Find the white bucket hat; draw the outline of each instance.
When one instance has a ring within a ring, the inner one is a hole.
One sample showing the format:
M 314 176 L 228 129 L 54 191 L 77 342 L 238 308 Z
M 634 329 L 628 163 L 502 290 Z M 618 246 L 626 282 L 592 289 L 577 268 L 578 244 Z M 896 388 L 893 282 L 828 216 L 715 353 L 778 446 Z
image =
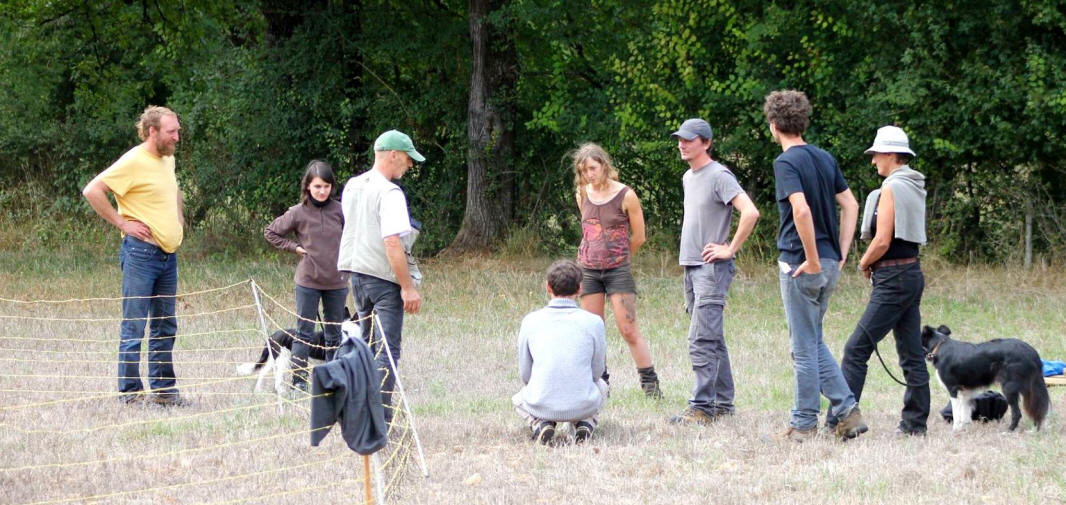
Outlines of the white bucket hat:
M 865 151 L 865 154 L 882 153 L 905 153 L 915 157 L 917 155 L 909 148 L 909 141 L 907 135 L 901 128 L 894 126 L 884 126 L 878 129 L 872 146 Z

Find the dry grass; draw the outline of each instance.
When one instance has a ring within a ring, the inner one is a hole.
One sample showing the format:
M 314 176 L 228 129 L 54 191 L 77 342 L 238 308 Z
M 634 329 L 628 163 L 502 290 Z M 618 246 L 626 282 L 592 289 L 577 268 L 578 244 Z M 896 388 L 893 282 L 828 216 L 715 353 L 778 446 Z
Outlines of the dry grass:
M 501 262 L 487 257 L 427 262 L 423 314 L 407 318 L 402 369 L 429 464 L 429 479 L 412 470 L 393 496 L 393 503 L 671 503 L 689 501 L 720 503 L 1059 503 L 1066 501 L 1064 426 L 1055 416 L 1041 433 L 1004 433 L 1004 424 L 974 426 L 959 435 L 934 417 L 926 439 L 893 439 L 903 391 L 873 361 L 862 405 L 872 431 L 849 444 L 823 439 L 795 446 L 781 441 L 793 395 L 786 333 L 773 265 L 743 263 L 728 302 L 726 328 L 738 388 L 738 416 L 704 428 L 670 426 L 665 419 L 684 406 L 692 380 L 685 340 L 687 318 L 681 305 L 680 274 L 669 258 L 654 257 L 637 264 L 642 329 L 649 340 L 667 399 L 657 402 L 642 398 L 625 344 L 609 326 L 609 362 L 614 390 L 591 445 L 553 448 L 533 447 L 507 399 L 518 389 L 514 344 L 520 317 L 545 303 L 541 277 L 549 259 Z M 250 359 L 259 340 L 254 312 L 238 311 L 182 320 L 181 332 L 206 334 L 179 338 L 178 372 L 194 407 L 172 412 L 119 406 L 112 398 L 15 409 L 11 406 L 69 398 L 70 394 L 32 391 L 78 390 L 106 394 L 113 390 L 116 321 L 64 322 L 46 319 L 116 317 L 117 305 L 81 303 L 32 311 L 46 320 L 0 319 L 0 346 L 6 349 L 0 368 L 0 503 L 20 504 L 215 479 L 221 476 L 261 473 L 258 477 L 101 499 L 105 503 L 357 502 L 361 499 L 360 462 L 332 433 L 323 448 L 307 448 L 305 413 L 294 407 L 278 416 L 268 395 L 250 395 L 251 382 L 232 380 L 211 386 L 193 387 L 194 378 L 229 378 L 234 364 Z M 924 311 L 926 322 L 947 324 L 965 341 L 1013 335 L 1031 342 L 1046 359 L 1066 357 L 1063 272 L 951 268 L 928 261 Z M 109 296 L 117 291 L 119 275 L 112 261 L 42 258 L 29 263 L 0 252 L 0 297 L 49 299 Z M 290 264 L 187 263 L 181 265 L 181 292 L 225 285 L 253 276 L 267 292 L 291 303 Z M 829 345 L 836 355 L 863 309 L 868 293 L 856 274 L 848 273 L 835 297 L 826 321 Z M 186 301 L 179 313 L 191 314 L 248 303 L 251 295 L 245 289 Z M 128 424 L 124 427 L 72 434 L 24 433 L 28 430 L 60 431 Z M 933 415 L 947 400 L 939 385 L 933 385 Z M 316 486 L 324 488 L 264 500 L 255 497 Z M 62 467 L 72 462 L 133 457 L 138 459 Z M 1053 405 L 1062 404 L 1066 389 L 1051 388 Z M 895 372 L 893 345 L 880 347 Z M 44 342 L 13 340 L 12 336 L 58 339 Z M 256 444 L 221 445 L 279 435 Z M 2 303 L 1 316 L 23 310 Z M 40 463 L 54 466 L 27 470 L 10 469 Z M 224 348 L 216 352 L 192 353 L 199 348 Z M 212 450 L 166 453 L 204 447 Z

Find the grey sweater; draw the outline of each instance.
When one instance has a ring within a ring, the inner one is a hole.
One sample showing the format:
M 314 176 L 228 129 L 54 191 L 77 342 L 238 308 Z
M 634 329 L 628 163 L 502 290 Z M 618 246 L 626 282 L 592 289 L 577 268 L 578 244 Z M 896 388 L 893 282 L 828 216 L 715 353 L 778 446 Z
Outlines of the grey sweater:
M 905 165 L 894 171 L 883 181 L 881 187 L 891 187 L 894 203 L 894 237 L 907 241 L 923 245 L 927 242 L 926 231 L 926 195 L 924 175 Z M 870 192 L 866 200 L 861 226 L 861 238 L 865 240 L 872 239 L 873 216 L 878 205 L 881 189 Z
M 528 314 L 522 322 L 518 340 L 519 375 L 525 385 L 519 393 L 526 411 L 540 419 L 554 421 L 575 421 L 594 416 L 603 406 L 605 399 L 596 382 L 604 373 L 606 347 L 604 322 L 600 317 L 579 308 L 574 300 L 567 298 L 555 298 L 544 308 Z

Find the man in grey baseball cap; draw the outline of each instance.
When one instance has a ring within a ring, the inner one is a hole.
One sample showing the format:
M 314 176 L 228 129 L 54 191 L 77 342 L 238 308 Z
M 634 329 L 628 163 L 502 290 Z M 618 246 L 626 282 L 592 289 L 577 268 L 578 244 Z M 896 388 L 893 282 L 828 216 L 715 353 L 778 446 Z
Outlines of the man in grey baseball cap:
M 692 118 L 683 122 L 679 129 L 670 135 L 674 137 L 679 137 L 691 141 L 698 137 L 710 141 L 713 137 L 713 133 L 709 124 L 704 120 L 700 118 Z
M 694 118 L 684 121 L 679 129 L 671 134 L 676 140 L 680 158 L 689 166 L 682 178 L 684 197 L 679 263 L 684 269 L 684 287 L 686 307 L 690 317 L 688 336 L 690 358 L 695 378 L 692 394 L 685 409 L 669 419 L 672 424 L 709 424 L 722 417 L 734 414 L 735 391 L 729 356 L 724 335 L 723 314 L 729 287 L 735 272 L 734 257 L 752 231 L 759 216 L 757 208 L 729 169 L 711 158 L 713 132 L 704 119 Z M 734 207 L 740 215 L 734 235 L 730 238 L 729 233 Z

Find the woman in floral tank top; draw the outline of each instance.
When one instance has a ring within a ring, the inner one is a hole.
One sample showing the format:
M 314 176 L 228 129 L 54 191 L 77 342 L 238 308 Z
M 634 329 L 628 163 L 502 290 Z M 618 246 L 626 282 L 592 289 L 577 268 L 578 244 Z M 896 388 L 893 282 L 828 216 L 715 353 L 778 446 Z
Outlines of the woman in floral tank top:
M 636 318 L 636 286 L 630 268 L 630 258 L 645 241 L 644 218 L 638 197 L 631 189 L 618 181 L 618 173 L 605 150 L 597 144 L 588 143 L 579 147 L 573 156 L 576 200 L 581 214 L 582 238 L 578 254 L 578 262 L 582 268 L 581 307 L 604 318 L 606 300 L 610 300 L 611 308 L 620 333 L 627 344 L 636 365 L 642 389 L 648 397 L 662 398 L 649 348 L 640 331 Z

